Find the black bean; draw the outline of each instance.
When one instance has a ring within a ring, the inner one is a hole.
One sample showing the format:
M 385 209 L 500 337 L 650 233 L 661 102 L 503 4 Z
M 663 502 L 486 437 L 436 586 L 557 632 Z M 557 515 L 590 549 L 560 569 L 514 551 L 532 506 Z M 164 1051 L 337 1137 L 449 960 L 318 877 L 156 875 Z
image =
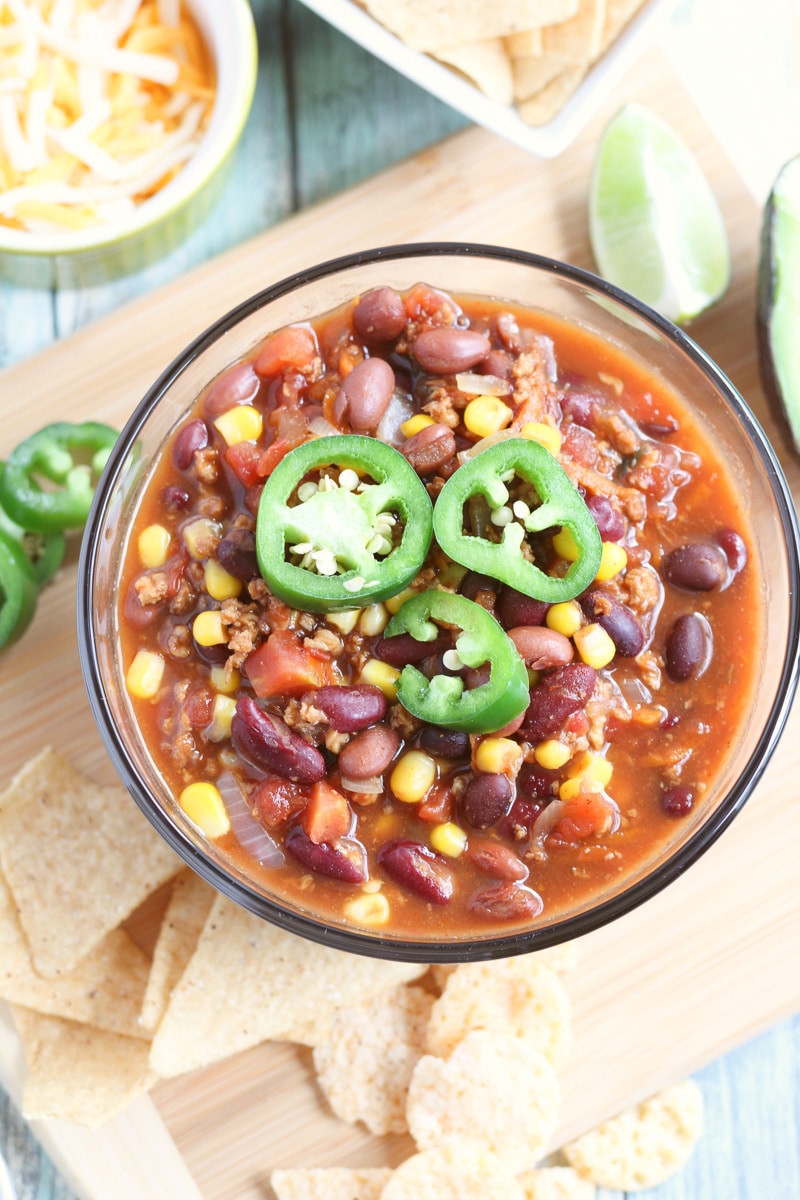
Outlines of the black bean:
M 669 583 L 689 591 L 709 591 L 717 587 L 724 581 L 726 574 L 726 560 L 721 550 L 717 547 L 704 543 L 692 543 L 677 548 L 669 552 L 662 561 L 660 570 L 663 578 Z
M 256 552 L 255 534 L 252 530 L 245 528 L 234 528 L 220 541 L 217 551 L 217 558 L 221 566 L 234 578 L 247 582 L 259 576 L 259 567 Z
M 673 625 L 667 640 L 665 659 L 666 670 L 670 679 L 677 682 L 683 682 L 695 676 L 704 664 L 709 654 L 709 636 L 706 625 L 697 614 L 686 614 L 677 618 Z
M 601 590 L 596 590 L 584 594 L 579 600 L 584 613 L 590 621 L 597 622 L 608 634 L 614 643 L 617 653 L 623 657 L 634 657 L 642 651 L 645 641 L 644 632 L 637 618 L 629 608 Z
M 484 829 L 493 825 L 507 814 L 513 802 L 514 792 L 512 784 L 505 775 L 495 773 L 474 775 L 462 796 L 461 807 L 466 821 L 474 828 Z
M 694 796 L 690 789 L 684 786 L 675 785 L 670 787 L 662 794 L 661 803 L 664 812 L 671 816 L 682 816 L 691 811 L 694 803 Z
M 431 726 L 425 726 L 420 736 L 420 743 L 425 750 L 432 755 L 450 760 L 458 760 L 468 757 L 470 752 L 470 745 L 468 733 Z

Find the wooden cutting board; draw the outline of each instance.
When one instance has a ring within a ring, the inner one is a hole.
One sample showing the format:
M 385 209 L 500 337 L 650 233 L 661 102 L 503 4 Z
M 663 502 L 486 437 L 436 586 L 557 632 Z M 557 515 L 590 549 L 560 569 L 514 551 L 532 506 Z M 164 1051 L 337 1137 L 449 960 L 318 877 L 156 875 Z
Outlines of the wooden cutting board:
M 290 220 L 0 376 L 0 456 L 45 420 L 98 418 L 120 425 L 174 353 L 224 311 L 264 285 L 322 258 L 390 242 L 439 239 L 497 242 L 549 254 L 591 269 L 586 223 L 586 193 L 592 158 L 602 124 L 623 99 L 636 98 L 661 112 L 686 137 L 711 182 L 727 219 L 734 265 L 731 287 L 720 305 L 697 322 L 690 332 L 732 378 L 763 422 L 784 463 L 795 497 L 800 499 L 800 470 L 759 389 L 754 329 L 755 276 L 760 213 L 660 55 L 652 55 L 624 82 L 580 141 L 558 160 L 539 162 L 479 129 L 469 130 L 353 190 Z M 563 1077 L 564 1103 L 558 1142 L 716 1057 L 800 1008 L 800 947 L 793 908 L 800 855 L 800 811 L 794 793 L 800 770 L 800 710 L 795 706 L 788 728 L 757 792 L 733 826 L 691 871 L 645 906 L 583 941 L 580 967 L 571 979 L 576 1043 Z M 265 1045 L 188 1077 L 167 1081 L 100 1132 L 41 1122 L 37 1132 L 83 1200 L 192 1200 L 265 1200 L 270 1169 L 280 1166 L 395 1164 L 411 1150 L 405 1137 L 374 1138 L 329 1116 L 315 1088 L 309 1054 L 290 1046 Z M 75 552 L 55 584 L 43 594 L 33 630 L 0 662 L 0 717 L 4 777 L 49 742 L 101 781 L 114 779 L 83 693 L 74 628 Z M 21 1067 L 10 1025 L 0 1020 L 0 1077 L 17 1088 Z

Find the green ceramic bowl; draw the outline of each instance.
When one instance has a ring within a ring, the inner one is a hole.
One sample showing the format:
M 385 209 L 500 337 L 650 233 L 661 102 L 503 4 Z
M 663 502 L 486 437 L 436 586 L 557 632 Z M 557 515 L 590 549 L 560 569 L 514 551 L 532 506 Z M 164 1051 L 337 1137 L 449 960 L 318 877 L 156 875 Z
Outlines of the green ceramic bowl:
M 257 40 L 248 0 L 187 0 L 187 4 L 214 58 L 217 78 L 217 92 L 210 124 L 195 154 L 172 180 L 125 219 L 79 231 L 32 233 L 0 227 L 0 279 L 35 287 L 68 286 L 77 287 L 106 282 L 149 265 L 176 247 L 205 217 L 220 195 L 235 146 L 241 135 L 253 100 L 257 67 Z

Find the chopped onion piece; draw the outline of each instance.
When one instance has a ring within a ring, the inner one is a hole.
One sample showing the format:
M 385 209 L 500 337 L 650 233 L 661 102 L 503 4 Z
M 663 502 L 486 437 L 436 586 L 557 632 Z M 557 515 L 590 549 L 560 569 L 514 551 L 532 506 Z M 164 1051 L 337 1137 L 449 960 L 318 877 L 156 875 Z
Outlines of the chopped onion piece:
M 541 334 L 536 334 L 535 340 L 541 350 L 546 370 L 548 381 L 556 382 L 558 374 L 557 365 L 553 340 L 549 337 Z
M 308 427 L 310 432 L 318 437 L 323 437 L 341 434 L 341 431 L 324 417 L 320 416 L 310 421 Z
M 377 428 L 376 433 L 378 439 L 387 444 L 397 447 L 405 441 L 404 436 L 401 431 L 402 424 L 413 416 L 415 411 L 411 402 L 403 392 L 395 390 Z
M 455 376 L 458 388 L 462 393 L 470 395 L 490 395 L 499 396 L 511 394 L 513 388 L 511 382 L 496 376 L 488 374 L 484 375 L 473 373 L 460 373 Z
M 341 776 L 340 779 L 341 787 L 345 790 L 350 792 L 374 795 L 381 794 L 384 790 L 384 784 L 382 776 L 378 775 L 366 779 L 356 780 Z
M 511 438 L 520 438 L 519 430 L 511 429 L 502 429 L 482 439 L 466 450 L 462 451 L 457 455 L 458 459 L 461 464 L 475 457 L 499 442 L 507 440 Z
M 241 848 L 262 865 L 268 867 L 281 866 L 285 862 L 283 852 L 262 824 L 252 816 L 248 803 L 235 776 L 230 772 L 225 772 L 216 780 L 234 833 Z
M 564 808 L 564 802 L 557 800 L 552 800 L 537 817 L 533 826 L 531 851 L 535 857 L 542 859 L 546 857 L 545 842 L 547 837 L 563 814 Z

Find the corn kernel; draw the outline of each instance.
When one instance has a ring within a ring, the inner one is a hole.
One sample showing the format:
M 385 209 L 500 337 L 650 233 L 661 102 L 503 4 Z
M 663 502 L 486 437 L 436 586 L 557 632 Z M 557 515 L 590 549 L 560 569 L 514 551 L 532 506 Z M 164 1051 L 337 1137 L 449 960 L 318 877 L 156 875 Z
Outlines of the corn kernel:
M 259 410 L 250 405 L 236 405 L 223 413 L 214 421 L 214 425 L 229 446 L 247 441 L 257 441 L 263 430 L 263 417 Z
M 572 637 L 581 627 L 583 623 L 583 616 L 581 608 L 577 601 L 571 600 L 554 604 L 548 609 L 545 619 L 546 626 L 556 632 L 562 633 L 565 637 Z
M 557 428 L 542 422 L 529 422 L 522 426 L 520 433 L 523 438 L 536 441 L 542 445 L 556 458 L 559 454 L 563 440 L 560 432 Z
M 387 923 L 390 913 L 390 908 L 387 898 L 380 892 L 361 894 L 353 898 L 346 903 L 344 907 L 345 916 L 356 925 L 364 927 L 380 927 Z
M 223 626 L 220 612 L 216 610 L 208 610 L 198 614 L 195 618 L 192 627 L 193 637 L 198 644 L 205 647 L 223 644 L 227 642 L 227 638 Z
M 596 581 L 605 581 L 611 579 L 622 571 L 627 566 L 627 553 L 624 547 L 614 542 L 603 542 L 600 565 L 595 577 Z
M 160 688 L 165 666 L 164 658 L 159 654 L 141 649 L 136 654 L 129 667 L 126 676 L 126 686 L 129 694 L 135 698 L 142 699 L 152 699 L 157 695 Z
M 610 782 L 613 772 L 613 767 L 610 761 L 603 755 L 586 750 L 575 756 L 567 771 L 568 776 L 572 778 L 580 776 L 597 781 L 603 788 Z
M 573 562 L 578 560 L 580 553 L 571 531 L 566 527 L 562 527 L 558 533 L 552 537 L 552 545 L 558 555 L 567 561 Z
M 212 713 L 212 718 L 211 722 L 204 731 L 205 736 L 209 741 L 218 742 L 230 737 L 232 720 L 236 710 L 236 702 L 233 697 L 222 694 L 218 694 L 215 698 Z
M 220 792 L 214 784 L 202 781 L 193 783 L 184 788 L 179 797 L 179 805 L 193 823 L 210 838 L 218 838 L 230 830 L 230 822 Z
M 417 594 L 417 588 L 409 587 L 384 601 L 385 606 L 391 614 L 397 613 L 406 601 Z
M 511 774 L 515 773 L 522 756 L 521 748 L 513 739 L 498 737 L 487 737 L 480 742 L 474 754 L 474 764 L 477 770 L 487 773 L 498 774 Z
M 431 417 L 427 414 L 419 413 L 411 417 L 401 424 L 400 429 L 403 434 L 406 438 L 410 438 L 425 428 L 435 423 Z
M 379 687 L 389 701 L 393 702 L 396 698 L 396 682 L 401 672 L 396 668 L 375 658 L 371 658 L 366 661 L 360 673 L 359 681 Z
M 238 670 L 234 669 L 229 672 L 222 666 L 213 666 L 209 673 L 210 684 L 215 691 L 224 694 L 232 694 L 236 693 L 241 683 L 241 676 Z
M 572 637 L 581 660 L 587 665 L 599 670 L 612 661 L 616 653 L 615 644 L 605 629 L 597 623 L 591 623 L 576 631 Z
M 558 784 L 558 798 L 564 801 L 573 799 L 582 793 L 596 793 L 604 791 L 603 786 L 599 781 L 585 775 L 579 775 L 562 781 Z
M 453 822 L 447 822 L 435 826 L 430 833 L 429 840 L 433 849 L 446 856 L 455 858 L 460 856 L 466 848 L 467 842 L 467 833 Z
M 497 397 L 489 395 L 480 395 L 468 403 L 463 414 L 463 422 L 468 431 L 480 438 L 489 436 L 507 427 L 513 418 L 513 410 Z
M 564 743 L 556 739 L 547 739 L 536 746 L 534 750 L 534 757 L 537 764 L 548 770 L 557 770 L 566 764 L 571 756 L 571 751 Z
M 161 524 L 151 524 L 141 531 L 137 544 L 140 561 L 145 568 L 151 569 L 163 566 L 166 561 L 171 540 L 171 533 Z
M 221 533 L 221 528 L 218 523 L 206 517 L 199 517 L 183 527 L 181 535 L 186 546 L 191 556 L 198 561 L 208 558 L 209 554 L 218 543 Z
M 213 599 L 221 602 L 225 600 L 238 596 L 242 588 L 242 581 L 236 578 L 226 571 L 216 559 L 210 557 L 205 564 L 205 584 L 207 592 Z
M 328 625 L 333 627 L 340 633 L 346 635 L 352 632 L 359 620 L 362 610 L 358 609 L 352 609 L 336 612 L 330 612 L 325 615 L 325 620 Z
M 436 779 L 436 764 L 434 759 L 421 751 L 411 750 L 401 757 L 394 768 L 390 778 L 390 787 L 396 798 L 405 803 L 420 803 Z
M 377 603 L 368 606 L 362 610 L 358 624 L 360 632 L 368 636 L 373 636 L 381 634 L 388 623 L 389 613 L 385 605 L 381 603 Z

